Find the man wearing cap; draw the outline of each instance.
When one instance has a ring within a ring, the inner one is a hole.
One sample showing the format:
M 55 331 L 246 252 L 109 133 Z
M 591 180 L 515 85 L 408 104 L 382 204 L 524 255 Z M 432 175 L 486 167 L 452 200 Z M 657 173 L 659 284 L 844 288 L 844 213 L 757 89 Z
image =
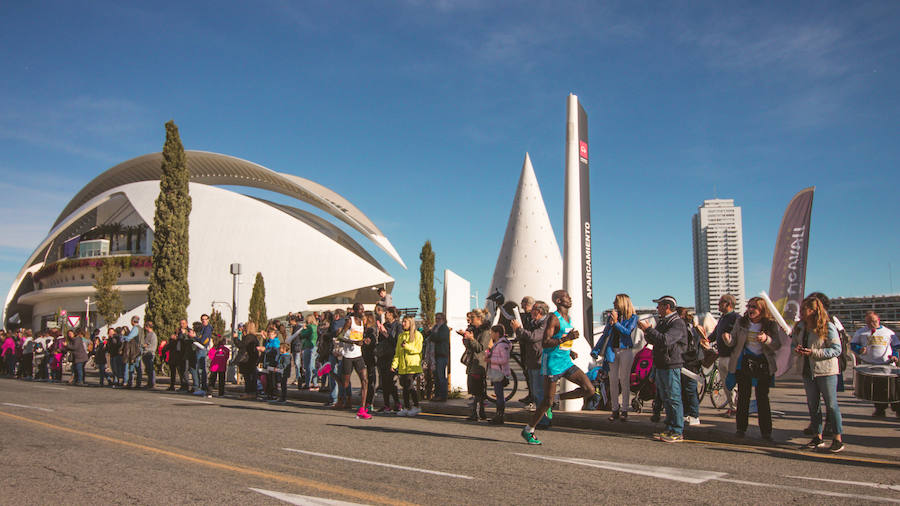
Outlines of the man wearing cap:
M 675 312 L 677 303 L 674 297 L 667 295 L 652 301 L 657 303 L 657 311 L 660 318 L 655 328 L 651 327 L 650 323 L 644 320 L 639 321 L 638 325 L 644 333 L 646 340 L 653 345 L 653 359 L 655 371 L 656 387 L 660 392 L 666 414 L 666 432 L 654 434 L 654 438 L 666 442 L 683 442 L 683 427 L 684 423 L 680 376 L 683 363 L 682 355 L 686 348 L 688 335 L 686 324 Z
M 126 384 L 126 388 L 131 389 L 133 381 L 140 381 L 136 374 L 137 363 L 141 355 L 140 344 L 144 337 L 144 330 L 139 324 L 141 319 L 136 315 L 131 318 L 132 328 L 128 334 L 122 337 L 123 345 L 123 357 L 125 364 L 124 381 Z

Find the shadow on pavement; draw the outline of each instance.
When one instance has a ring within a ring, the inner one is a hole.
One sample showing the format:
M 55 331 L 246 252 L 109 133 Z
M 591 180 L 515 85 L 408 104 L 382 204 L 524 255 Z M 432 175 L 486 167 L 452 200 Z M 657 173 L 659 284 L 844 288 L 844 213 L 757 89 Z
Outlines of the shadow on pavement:
M 438 432 L 424 431 L 412 429 L 401 429 L 374 425 L 368 426 L 358 426 L 342 424 L 328 424 L 328 426 L 348 428 L 357 430 L 378 432 L 404 434 L 405 435 L 417 435 L 433 437 L 438 437 L 454 439 L 461 439 L 484 442 L 507 443 L 512 441 L 505 439 L 496 439 L 473 436 L 450 434 Z
M 864 460 L 857 460 L 849 456 L 845 458 L 835 458 L 827 453 L 820 453 L 811 451 L 807 452 L 800 452 L 799 448 L 777 447 L 765 448 L 767 447 L 750 447 L 746 448 L 734 447 L 711 446 L 707 449 L 718 451 L 732 453 L 763 453 L 770 457 L 805 462 L 829 463 L 831 464 L 848 466 L 877 468 L 882 469 L 886 467 L 900 467 L 900 464 L 886 464 L 882 462 L 871 462 Z

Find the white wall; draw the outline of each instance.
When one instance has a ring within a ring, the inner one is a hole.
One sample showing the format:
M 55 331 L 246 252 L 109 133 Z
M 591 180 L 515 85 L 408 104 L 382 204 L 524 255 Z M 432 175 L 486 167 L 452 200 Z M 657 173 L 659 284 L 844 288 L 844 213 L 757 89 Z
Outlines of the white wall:
M 446 268 L 444 274 L 443 311 L 446 316 L 448 326 L 451 330 L 450 341 L 450 357 L 449 361 L 450 373 L 450 389 L 457 388 L 467 391 L 467 383 L 466 368 L 460 361 L 465 349 L 460 335 L 455 332 L 459 330 L 465 330 L 467 325 L 466 315 L 470 310 L 470 282 Z

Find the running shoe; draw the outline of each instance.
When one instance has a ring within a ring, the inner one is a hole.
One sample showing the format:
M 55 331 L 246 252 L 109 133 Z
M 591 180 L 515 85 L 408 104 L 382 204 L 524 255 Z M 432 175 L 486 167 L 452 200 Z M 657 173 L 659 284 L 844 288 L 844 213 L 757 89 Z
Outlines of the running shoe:
M 402 409 L 401 409 L 397 412 L 397 416 L 401 416 L 404 417 L 409 416 L 409 410 L 408 410 L 404 408 Z
M 824 448 L 826 445 L 822 439 L 817 436 L 815 436 L 810 442 L 803 446 L 804 449 L 813 449 Z
M 686 417 L 685 421 L 689 426 L 693 426 L 700 425 L 700 421 L 699 417 L 687 416 L 689 417 Z
M 660 441 L 668 443 L 674 443 L 683 442 L 684 438 L 682 434 L 672 432 L 668 432 L 661 437 Z
M 667 433 L 668 432 L 656 432 L 652 434 L 652 439 L 657 440 L 661 440 Z
M 416 406 L 407 411 L 407 416 L 413 417 L 421 413 L 421 411 L 420 407 Z
M 828 450 L 829 452 L 834 453 L 838 453 L 844 450 L 845 446 L 841 441 L 835 439 L 832 443 Z
M 372 415 L 368 413 L 365 407 L 360 407 L 356 414 L 356 418 L 359 419 L 367 420 L 372 418 Z
M 526 428 L 522 428 L 521 435 L 524 440 L 530 445 L 541 445 L 542 443 L 540 440 L 536 439 L 533 432 L 529 432 Z

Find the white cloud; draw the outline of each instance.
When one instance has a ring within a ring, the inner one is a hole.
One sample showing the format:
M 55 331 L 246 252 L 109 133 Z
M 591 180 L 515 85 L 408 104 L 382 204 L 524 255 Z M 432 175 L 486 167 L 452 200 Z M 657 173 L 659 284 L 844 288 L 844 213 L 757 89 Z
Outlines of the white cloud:
M 0 138 L 23 142 L 38 147 L 109 163 L 123 158 L 115 153 L 87 146 L 114 146 L 114 150 L 119 150 L 129 137 L 145 127 L 145 108 L 130 100 L 115 98 L 99 98 L 88 96 L 78 96 L 62 100 L 44 102 L 10 99 L 0 102 Z

